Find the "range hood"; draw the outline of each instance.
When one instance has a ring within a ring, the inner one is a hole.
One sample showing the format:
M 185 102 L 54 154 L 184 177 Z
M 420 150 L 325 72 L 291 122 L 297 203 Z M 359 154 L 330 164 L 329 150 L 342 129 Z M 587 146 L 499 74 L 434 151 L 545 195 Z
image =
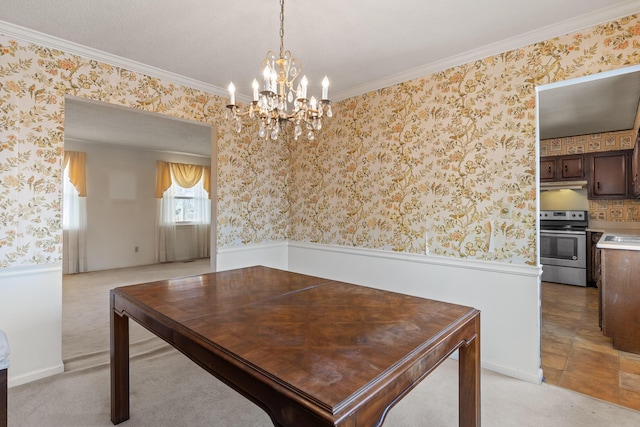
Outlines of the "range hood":
M 587 180 L 583 181 L 565 181 L 543 182 L 540 183 L 540 191 L 560 190 L 565 189 L 569 189 L 574 190 L 579 189 L 583 189 L 587 187 Z

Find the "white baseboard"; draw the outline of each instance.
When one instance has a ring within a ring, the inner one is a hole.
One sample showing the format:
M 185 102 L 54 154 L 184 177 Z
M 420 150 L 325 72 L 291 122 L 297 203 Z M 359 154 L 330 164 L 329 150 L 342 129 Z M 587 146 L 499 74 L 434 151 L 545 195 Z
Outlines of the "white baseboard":
M 8 381 L 8 388 L 18 386 L 35 381 L 49 377 L 54 375 L 59 374 L 64 372 L 64 364 L 61 363 L 60 365 L 51 367 L 44 369 L 32 371 L 28 373 L 20 375 L 10 377 Z M 11 368 L 9 368 L 9 373 L 11 372 Z

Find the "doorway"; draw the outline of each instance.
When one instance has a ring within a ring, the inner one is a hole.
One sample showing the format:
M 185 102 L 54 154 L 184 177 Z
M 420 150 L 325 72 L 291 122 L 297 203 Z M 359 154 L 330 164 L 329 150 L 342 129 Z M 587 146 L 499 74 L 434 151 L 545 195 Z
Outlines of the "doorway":
M 65 367 L 86 367 L 108 361 L 109 339 L 108 317 L 109 301 L 109 290 L 115 287 L 133 283 L 202 273 L 216 270 L 217 235 L 216 228 L 216 171 L 217 148 L 216 129 L 210 125 L 110 104 L 71 97 L 65 98 L 65 150 L 87 152 L 87 168 L 94 166 L 92 177 L 87 177 L 87 198 L 95 197 L 94 202 L 87 203 L 87 273 L 63 276 L 62 333 L 62 354 Z M 154 196 L 157 160 L 211 165 L 211 205 L 210 258 L 187 263 L 155 264 L 155 224 L 157 200 Z M 133 352 L 155 351 L 162 344 L 155 341 L 136 325 L 131 325 Z
M 614 350 L 609 339 L 603 336 L 599 327 L 598 288 L 584 287 L 541 282 L 541 365 L 546 382 L 637 410 L 640 409 L 640 389 L 637 374 L 640 370 L 640 356 Z M 544 209 L 567 209 L 557 204 L 549 207 L 548 203 L 569 203 L 564 193 L 550 191 L 540 195 L 540 156 L 583 154 L 596 151 L 606 151 L 609 142 L 621 149 L 614 133 L 626 130 L 637 131 L 640 90 L 640 65 L 538 87 L 537 92 L 538 137 L 537 141 L 538 181 L 538 217 L 544 201 Z M 594 211 L 589 211 L 589 227 L 607 227 L 607 218 Z M 587 203 L 587 189 L 582 189 L 587 209 L 608 205 L 606 201 Z M 600 145 L 595 143 L 595 135 L 608 142 Z M 538 222 L 537 230 L 539 258 L 540 226 Z

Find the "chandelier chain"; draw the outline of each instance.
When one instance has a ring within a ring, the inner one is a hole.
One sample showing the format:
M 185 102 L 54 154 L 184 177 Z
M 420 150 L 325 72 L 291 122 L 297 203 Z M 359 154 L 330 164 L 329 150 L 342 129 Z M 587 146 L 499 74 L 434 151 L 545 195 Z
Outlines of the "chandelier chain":
M 280 15 L 280 55 L 281 59 L 283 57 L 284 49 L 284 0 L 281 0 L 280 3 L 281 8 Z
M 260 125 L 258 136 L 262 138 L 276 140 L 287 124 L 292 124 L 294 128 L 293 135 L 294 141 L 303 134 L 304 127 L 307 139 L 311 141 L 315 139 L 315 132 L 322 130 L 322 117 L 332 118 L 331 102 L 328 98 L 328 90 L 329 82 L 326 75 L 322 81 L 322 96 L 319 100 L 313 96 L 307 97 L 308 79 L 303 75 L 296 88 L 295 82 L 302 68 L 301 62 L 292 56 L 290 51 L 286 51 L 284 45 L 284 0 L 280 0 L 280 53 L 278 58 L 270 49 L 262 62 L 263 76 L 264 80 L 262 86 L 255 78 L 252 83 L 253 95 L 252 101 L 244 111 L 235 103 L 235 87 L 231 81 L 229 88 L 230 99 L 227 107 L 231 117 L 235 122 L 237 132 L 241 132 L 243 118 L 256 119 Z

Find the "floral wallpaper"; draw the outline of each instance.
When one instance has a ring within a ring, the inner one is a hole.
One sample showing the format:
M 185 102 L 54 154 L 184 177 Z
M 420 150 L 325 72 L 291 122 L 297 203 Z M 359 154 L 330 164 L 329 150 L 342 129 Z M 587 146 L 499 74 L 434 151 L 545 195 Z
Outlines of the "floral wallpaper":
M 224 116 L 225 100 L 219 97 L 91 60 L 33 44 L 25 43 L 0 35 L 0 268 L 22 265 L 55 263 L 61 261 L 62 232 L 61 227 L 61 178 L 64 143 L 64 108 L 65 96 L 81 97 L 217 125 L 218 139 L 218 197 L 219 245 L 223 246 L 243 243 L 286 240 L 287 218 L 286 179 L 288 169 L 287 148 L 249 137 L 255 133 L 248 129 L 238 135 Z
M 536 165 L 535 86 L 640 63 L 640 22 L 636 15 L 580 32 L 527 46 L 343 101 L 336 106 L 333 119 L 326 124 L 324 134 L 316 141 L 292 147 L 290 184 L 291 216 L 289 237 L 293 240 L 373 248 L 395 251 L 515 263 L 535 264 Z
M 64 145 L 64 96 L 83 97 L 216 125 L 218 136 L 218 245 L 222 247 L 252 243 L 292 240 L 447 256 L 516 263 L 535 264 L 535 86 L 588 74 L 640 63 L 640 22 L 635 15 L 577 33 L 531 45 L 335 103 L 334 114 L 316 140 L 278 143 L 258 139 L 256 129 L 247 126 L 238 136 L 225 118 L 225 99 L 117 67 L 0 35 L 0 267 L 54 263 L 61 261 L 61 167 Z

